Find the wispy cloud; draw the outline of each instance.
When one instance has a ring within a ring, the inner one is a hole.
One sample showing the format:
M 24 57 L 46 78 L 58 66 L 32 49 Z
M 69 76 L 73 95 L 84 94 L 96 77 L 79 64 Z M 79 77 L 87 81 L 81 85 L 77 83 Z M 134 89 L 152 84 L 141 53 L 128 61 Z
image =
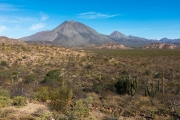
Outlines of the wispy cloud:
M 85 12 L 87 13 L 82 13 L 78 14 L 79 19 L 80 18 L 89 19 L 102 19 L 115 17 L 120 15 L 118 14 L 106 14 L 94 12 Z
M 40 29 L 46 26 L 46 24 L 42 23 L 36 23 L 38 24 L 34 24 L 28 29 L 32 31 Z
M 21 23 L 25 22 L 36 21 L 37 19 L 36 18 L 26 17 L 10 16 L 0 16 L 0 22 L 5 23 Z
M 0 4 L 0 11 L 13 11 L 18 10 L 18 8 L 11 4 L 1 3 Z
M 0 33 L 1 33 L 7 30 L 7 27 L 3 25 L 0 25 Z
M 40 12 L 41 20 L 44 21 L 48 19 L 50 17 L 48 15 L 42 12 Z

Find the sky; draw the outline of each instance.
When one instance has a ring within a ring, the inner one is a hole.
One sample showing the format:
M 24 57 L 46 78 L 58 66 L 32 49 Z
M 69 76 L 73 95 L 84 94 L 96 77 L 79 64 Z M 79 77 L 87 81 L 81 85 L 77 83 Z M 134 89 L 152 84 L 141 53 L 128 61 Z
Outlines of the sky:
M 0 0 L 0 36 L 6 36 L 12 38 L 19 38 L 31 35 L 41 31 L 48 30 L 52 30 L 63 22 L 67 20 L 74 20 L 82 23 L 96 30 L 97 32 L 108 35 L 116 30 L 126 35 L 130 35 L 152 39 L 160 39 L 165 37 L 174 39 L 176 38 L 180 38 L 180 0 L 50 0 Z

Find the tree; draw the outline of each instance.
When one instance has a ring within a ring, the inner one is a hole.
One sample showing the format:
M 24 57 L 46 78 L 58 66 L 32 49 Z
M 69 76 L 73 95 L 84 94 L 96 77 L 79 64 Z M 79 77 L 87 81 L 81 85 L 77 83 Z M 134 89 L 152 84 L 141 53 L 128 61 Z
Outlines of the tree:
M 45 75 L 43 83 L 52 84 L 57 84 L 59 82 L 58 79 L 59 81 L 60 71 L 58 70 L 52 70 L 50 71 Z

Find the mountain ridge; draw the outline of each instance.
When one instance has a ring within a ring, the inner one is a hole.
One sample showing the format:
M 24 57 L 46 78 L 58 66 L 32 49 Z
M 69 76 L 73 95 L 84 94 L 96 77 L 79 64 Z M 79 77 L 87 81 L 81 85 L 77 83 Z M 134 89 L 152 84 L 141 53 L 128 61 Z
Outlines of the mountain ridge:
M 118 44 L 122 44 L 129 47 L 140 47 L 144 46 L 148 44 L 155 43 L 170 43 L 180 45 L 180 39 L 178 39 L 174 41 L 171 39 L 164 41 L 165 39 L 158 41 L 159 40 L 148 39 L 131 35 L 127 36 L 117 30 L 113 32 L 109 35 L 106 35 L 98 33 L 97 31 L 86 25 L 82 23 L 72 20 L 70 21 L 65 21 L 61 24 L 52 30 L 38 32 L 32 35 L 20 38 L 22 40 L 27 42 L 28 43 L 41 43 L 45 44 L 46 43 L 60 46 L 69 47 L 78 47 L 90 44 L 102 44 L 108 42 L 116 43 Z
M 165 38 L 160 39 L 160 42 L 165 43 L 172 44 L 180 46 L 180 38 L 176 39 L 170 39 L 165 37 Z

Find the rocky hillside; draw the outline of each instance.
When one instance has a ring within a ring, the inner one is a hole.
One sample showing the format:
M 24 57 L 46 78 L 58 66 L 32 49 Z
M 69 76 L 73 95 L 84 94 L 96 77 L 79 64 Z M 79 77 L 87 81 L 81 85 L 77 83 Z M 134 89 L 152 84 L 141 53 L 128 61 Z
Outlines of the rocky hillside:
M 174 49 L 179 48 L 175 45 L 171 44 L 157 43 L 152 43 L 154 44 L 150 44 L 142 47 L 144 49 Z
M 100 45 L 90 44 L 83 47 L 85 49 L 132 49 L 129 47 L 127 47 L 121 44 L 111 43 L 113 42 L 108 42 Z
M 4 36 L 0 36 L 0 44 L 4 43 L 5 44 L 26 44 L 26 43 L 20 40 L 16 39 L 9 38 Z

